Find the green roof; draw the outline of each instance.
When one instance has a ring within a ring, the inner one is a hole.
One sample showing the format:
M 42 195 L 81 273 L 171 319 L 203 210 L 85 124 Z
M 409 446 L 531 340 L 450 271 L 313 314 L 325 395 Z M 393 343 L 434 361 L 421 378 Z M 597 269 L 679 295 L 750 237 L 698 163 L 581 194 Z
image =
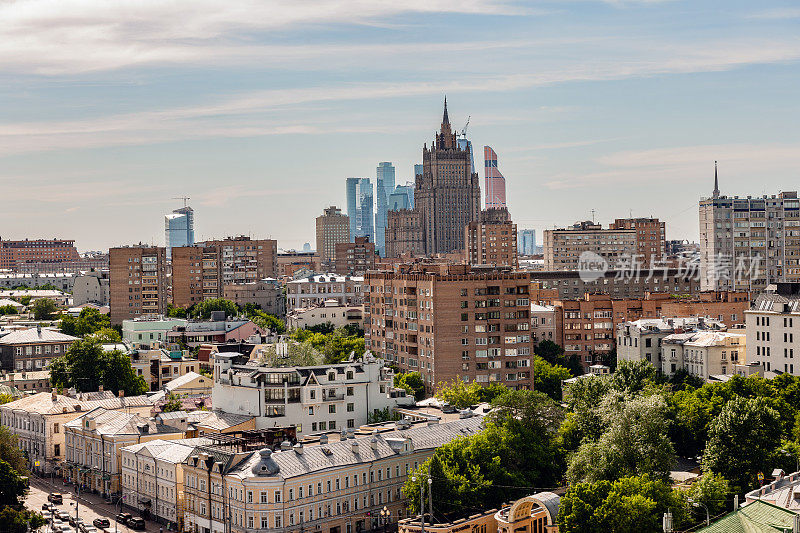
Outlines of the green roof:
M 710 533 L 782 533 L 791 532 L 796 514 L 786 509 L 764 501 L 757 500 L 732 512 L 709 526 L 699 530 L 697 532 Z

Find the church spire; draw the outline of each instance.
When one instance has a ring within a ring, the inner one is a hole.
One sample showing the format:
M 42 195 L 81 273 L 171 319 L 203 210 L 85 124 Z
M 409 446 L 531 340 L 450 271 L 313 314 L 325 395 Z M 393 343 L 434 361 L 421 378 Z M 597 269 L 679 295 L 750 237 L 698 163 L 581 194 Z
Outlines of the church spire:
M 715 168 L 714 185 L 714 189 L 712 195 L 713 198 L 718 198 L 720 194 L 718 183 L 717 161 L 715 161 Z
M 445 124 L 449 125 L 450 124 L 448 115 L 447 106 L 447 102 L 446 97 L 445 95 L 444 102 L 444 106 L 443 119 L 442 123 Z

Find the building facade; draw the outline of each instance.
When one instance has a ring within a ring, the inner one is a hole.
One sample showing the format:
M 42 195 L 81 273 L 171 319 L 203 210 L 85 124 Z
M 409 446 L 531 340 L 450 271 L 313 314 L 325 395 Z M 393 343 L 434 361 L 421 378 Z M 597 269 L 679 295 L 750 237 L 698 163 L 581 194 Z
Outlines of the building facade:
M 539 282 L 541 289 L 557 289 L 560 298 L 565 299 L 582 298 L 585 293 L 610 295 L 615 298 L 644 298 L 648 292 L 653 293 L 667 292 L 682 295 L 698 295 L 701 283 L 696 271 L 677 268 L 655 268 L 636 275 L 626 270 L 609 270 L 597 276 L 586 276 L 577 270 L 553 271 L 530 271 L 532 280 Z
M 415 208 L 419 210 L 425 254 L 430 255 L 464 250 L 464 228 L 471 222 L 478 220 L 480 215 L 480 188 L 478 174 L 473 171 L 472 154 L 468 147 L 464 150 L 458 145 L 456 135 L 451 126 L 445 101 L 443 117 L 440 130 L 430 148 L 423 146 L 423 173 L 416 177 L 414 196 Z
M 335 249 L 335 272 L 340 275 L 352 275 L 363 276 L 367 270 L 374 269 L 375 265 L 376 251 L 376 245 L 370 242 L 368 237 L 356 237 L 352 243 L 337 243 Z
M 322 305 L 327 300 L 335 300 L 340 305 L 359 305 L 363 303 L 364 299 L 363 287 L 365 278 L 361 276 L 344 276 L 336 274 L 321 274 L 290 281 L 286 285 L 286 303 L 287 311 L 297 308 L 305 308 Z
M 614 230 L 620 230 L 627 229 L 636 231 L 636 253 L 642 265 L 647 266 L 657 264 L 666 259 L 665 223 L 656 218 L 630 218 L 626 219 L 616 219 L 614 223 L 610 224 L 609 229 Z
M 15 270 L 27 263 L 39 264 L 72 262 L 80 259 L 74 240 L 47 239 L 21 240 L 0 240 L 0 269 L 8 269 Z
M 529 274 L 496 269 L 473 270 L 463 265 L 415 265 L 395 271 L 368 272 L 365 281 L 365 341 L 367 348 L 405 371 L 419 371 L 430 393 L 440 384 L 460 379 L 482 383 L 498 382 L 512 388 L 531 388 L 533 381 L 531 370 L 533 347 L 530 330 Z
M 305 329 L 314 326 L 326 324 L 330 324 L 336 328 L 348 326 L 353 326 L 363 329 L 363 305 L 354 306 L 352 305 L 340 305 L 334 300 L 327 300 L 322 305 L 305 308 L 296 308 L 287 314 L 286 321 L 287 329 Z
M 0 369 L 7 371 L 38 371 L 48 368 L 52 359 L 63 356 L 74 341 L 80 339 L 49 328 L 42 328 L 40 324 L 38 327 L 19 330 L 14 330 L 0 337 Z
M 534 229 L 524 229 L 518 231 L 518 251 L 520 255 L 533 255 L 537 253 L 536 232 Z
M 165 239 L 167 259 L 171 259 L 172 255 L 172 248 L 190 246 L 194 244 L 194 212 L 191 207 L 186 206 L 173 210 L 172 213 L 165 215 Z
M 395 168 L 391 162 L 380 162 L 377 167 L 376 172 L 376 187 L 375 236 L 374 242 L 380 255 L 385 255 L 385 235 L 387 224 L 387 215 L 389 207 L 389 201 L 391 196 L 395 190 Z
M 749 292 L 753 297 L 769 285 L 775 283 L 800 281 L 800 202 L 796 191 L 786 191 L 776 195 L 747 198 L 719 196 L 717 189 L 717 195 L 699 200 L 700 239 L 700 267 L 703 290 L 736 290 Z
M 316 246 L 321 268 L 327 270 L 332 270 L 335 265 L 335 252 L 336 244 L 350 242 L 351 236 L 350 230 L 351 224 L 349 217 L 347 215 L 343 215 L 337 207 L 333 206 L 325 209 L 323 215 L 316 218 Z
M 266 278 L 255 282 L 240 284 L 226 284 L 224 287 L 223 297 L 228 300 L 232 301 L 241 307 L 250 304 L 256 305 L 265 312 L 276 316 L 280 318 L 284 317 L 286 313 L 286 301 L 283 284 L 273 278 Z
M 284 426 L 295 426 L 298 435 L 359 427 L 369 422 L 371 417 L 378 413 L 415 403 L 413 396 L 407 396 L 404 389 L 396 389 L 393 385 L 393 372 L 380 361 L 367 352 L 362 360 L 322 366 L 273 368 L 249 365 L 239 353 L 219 353 L 215 355 L 213 399 L 215 408 L 233 414 L 254 416 L 256 429 Z
M 486 265 L 518 268 L 517 241 L 517 227 L 511 220 L 507 208 L 489 208 L 481 212 L 481 220 L 470 222 L 465 229 L 465 257 L 468 264 L 475 265 Z
M 360 236 L 367 236 L 375 243 L 374 208 L 374 196 L 372 184 L 368 178 L 347 178 L 346 184 L 347 204 L 348 208 L 347 215 L 349 217 L 350 239 Z
M 401 209 L 388 212 L 387 218 L 386 241 L 386 247 L 385 258 L 396 258 L 406 254 L 411 254 L 415 256 L 421 256 L 425 254 L 425 241 L 423 236 L 421 212 L 416 209 Z
M 505 179 L 498 169 L 497 153 L 490 146 L 484 146 L 484 150 L 485 192 L 484 209 L 499 208 L 506 208 L 506 183 Z
M 136 246 L 111 248 L 109 280 L 110 288 L 110 316 L 112 324 L 121 324 L 123 320 L 148 315 L 157 315 L 165 313 L 168 300 L 167 265 L 165 247 Z
M 82 273 L 74 278 L 73 286 L 72 290 L 73 294 L 73 306 L 78 306 L 89 303 L 93 303 L 102 306 L 108 306 L 110 302 L 110 283 L 108 270 L 95 270 Z
M 745 312 L 747 337 L 747 362 L 759 362 L 766 371 L 789 373 L 795 375 L 800 375 L 800 360 L 797 368 L 794 367 L 794 354 L 800 356 L 800 283 L 777 283 L 757 297 L 752 307 Z

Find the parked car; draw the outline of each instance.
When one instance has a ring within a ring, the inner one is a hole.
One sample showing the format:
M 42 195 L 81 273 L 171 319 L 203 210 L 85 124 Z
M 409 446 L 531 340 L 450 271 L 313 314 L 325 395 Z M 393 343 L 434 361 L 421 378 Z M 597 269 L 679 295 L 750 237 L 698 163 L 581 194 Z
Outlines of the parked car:
M 82 523 L 79 527 L 78 530 L 82 533 L 97 533 L 98 530 L 94 526 Z
M 130 528 L 138 530 L 145 530 L 145 520 L 141 517 L 132 517 L 128 520 L 127 524 Z
M 93 525 L 97 528 L 103 529 L 105 528 L 109 528 L 110 526 L 110 521 L 106 518 L 97 518 L 93 520 Z
M 69 528 L 63 522 L 54 520 L 52 526 L 52 531 L 55 533 L 61 533 L 62 529 L 66 527 Z
M 116 521 L 123 524 L 127 524 L 128 520 L 133 517 L 130 513 L 120 512 L 116 517 Z
M 70 519 L 70 516 L 68 512 L 64 511 L 59 511 L 55 513 L 58 518 L 64 522 L 68 523 Z
M 77 518 L 74 516 L 70 515 L 68 521 L 70 525 L 77 528 L 80 524 L 84 522 L 85 521 L 81 518 Z
M 49 493 L 48 497 L 48 501 L 54 504 L 59 505 L 63 503 L 63 497 L 61 493 L 53 492 L 54 493 Z
M 51 505 L 50 503 L 44 503 L 43 505 L 42 503 L 41 510 L 44 511 L 50 511 Z

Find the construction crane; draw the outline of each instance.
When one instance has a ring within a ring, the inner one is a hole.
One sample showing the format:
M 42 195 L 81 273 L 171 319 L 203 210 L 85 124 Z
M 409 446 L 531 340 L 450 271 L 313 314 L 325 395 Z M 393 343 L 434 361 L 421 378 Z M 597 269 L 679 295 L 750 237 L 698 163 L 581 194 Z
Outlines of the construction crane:
M 465 139 L 466 139 L 466 135 L 470 120 L 471 116 L 468 116 L 468 118 L 465 125 L 462 129 L 460 133 L 460 136 Z
M 184 203 L 184 207 L 188 206 L 187 205 L 187 201 L 191 198 L 189 197 L 172 197 L 172 199 L 182 199 Z

